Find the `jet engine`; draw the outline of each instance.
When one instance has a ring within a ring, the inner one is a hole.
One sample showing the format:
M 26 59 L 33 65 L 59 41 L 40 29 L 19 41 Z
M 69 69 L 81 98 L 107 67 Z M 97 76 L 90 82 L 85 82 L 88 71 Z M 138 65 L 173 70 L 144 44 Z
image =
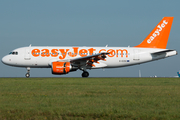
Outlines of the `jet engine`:
M 73 68 L 73 66 L 69 63 L 71 62 L 52 62 L 52 74 L 59 74 L 57 75 L 66 74 L 70 72 L 70 71 L 74 71 L 78 69 Z

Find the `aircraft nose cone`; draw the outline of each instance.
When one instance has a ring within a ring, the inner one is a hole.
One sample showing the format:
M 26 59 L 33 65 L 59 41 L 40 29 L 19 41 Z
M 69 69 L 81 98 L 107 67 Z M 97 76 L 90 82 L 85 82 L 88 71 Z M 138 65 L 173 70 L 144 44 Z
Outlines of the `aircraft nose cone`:
M 1 63 L 5 63 L 5 57 L 3 57 L 1 61 L 3 62 Z
M 3 62 L 1 63 L 7 64 L 8 60 L 6 56 L 4 57 L 3 57 L 1 61 Z

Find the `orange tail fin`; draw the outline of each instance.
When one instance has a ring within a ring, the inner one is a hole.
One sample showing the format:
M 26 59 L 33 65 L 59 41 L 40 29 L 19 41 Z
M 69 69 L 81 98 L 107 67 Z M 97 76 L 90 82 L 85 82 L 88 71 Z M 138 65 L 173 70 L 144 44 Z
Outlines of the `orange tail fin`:
M 150 48 L 157 48 L 166 49 L 167 41 L 168 43 L 168 38 L 170 33 L 171 27 L 173 20 L 174 17 L 164 17 L 158 24 L 151 32 L 144 40 L 142 43 L 134 47 Z

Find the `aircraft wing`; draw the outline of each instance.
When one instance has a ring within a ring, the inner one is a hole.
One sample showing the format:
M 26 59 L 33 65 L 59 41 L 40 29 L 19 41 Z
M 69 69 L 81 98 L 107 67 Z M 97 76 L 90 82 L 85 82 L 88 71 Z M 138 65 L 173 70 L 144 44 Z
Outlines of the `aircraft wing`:
M 101 60 L 107 61 L 106 60 L 105 58 L 108 57 L 106 55 L 110 53 L 104 52 L 102 53 L 100 53 L 96 54 L 83 57 L 75 58 L 76 59 L 71 59 L 70 62 L 75 66 L 82 67 L 80 66 L 85 66 L 86 68 L 90 67 L 89 68 L 93 67 L 97 67 L 93 64 L 95 63 L 100 64 L 98 61 Z M 102 67 L 105 66 L 105 65 L 101 63 L 101 68 Z

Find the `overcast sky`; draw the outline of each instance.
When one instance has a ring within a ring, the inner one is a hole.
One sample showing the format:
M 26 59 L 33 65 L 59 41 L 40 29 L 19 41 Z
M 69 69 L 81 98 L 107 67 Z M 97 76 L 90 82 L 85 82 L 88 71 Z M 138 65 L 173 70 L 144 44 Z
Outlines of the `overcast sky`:
M 144 39 L 160 21 L 165 16 L 173 16 L 174 18 L 167 46 L 167 49 L 174 49 L 180 52 L 180 6 L 180 0 L 112 0 L 47 0 L 0 0 L 0 59 L 14 49 L 32 44 L 32 46 L 100 46 L 104 47 L 108 44 L 109 47 L 120 47 L 135 46 L 142 42 Z M 180 69 L 180 55 L 171 57 L 139 65 L 127 67 L 106 69 L 90 70 L 89 69 L 90 77 L 139 77 L 139 70 L 141 70 L 142 77 L 147 77 L 155 75 L 163 77 L 177 76 L 177 73 Z M 31 77 L 81 77 L 82 71 L 72 72 L 66 75 L 57 76 L 51 74 L 51 68 L 31 68 Z M 26 72 L 25 68 L 12 67 L 5 65 L 0 61 L 0 77 L 24 77 Z

